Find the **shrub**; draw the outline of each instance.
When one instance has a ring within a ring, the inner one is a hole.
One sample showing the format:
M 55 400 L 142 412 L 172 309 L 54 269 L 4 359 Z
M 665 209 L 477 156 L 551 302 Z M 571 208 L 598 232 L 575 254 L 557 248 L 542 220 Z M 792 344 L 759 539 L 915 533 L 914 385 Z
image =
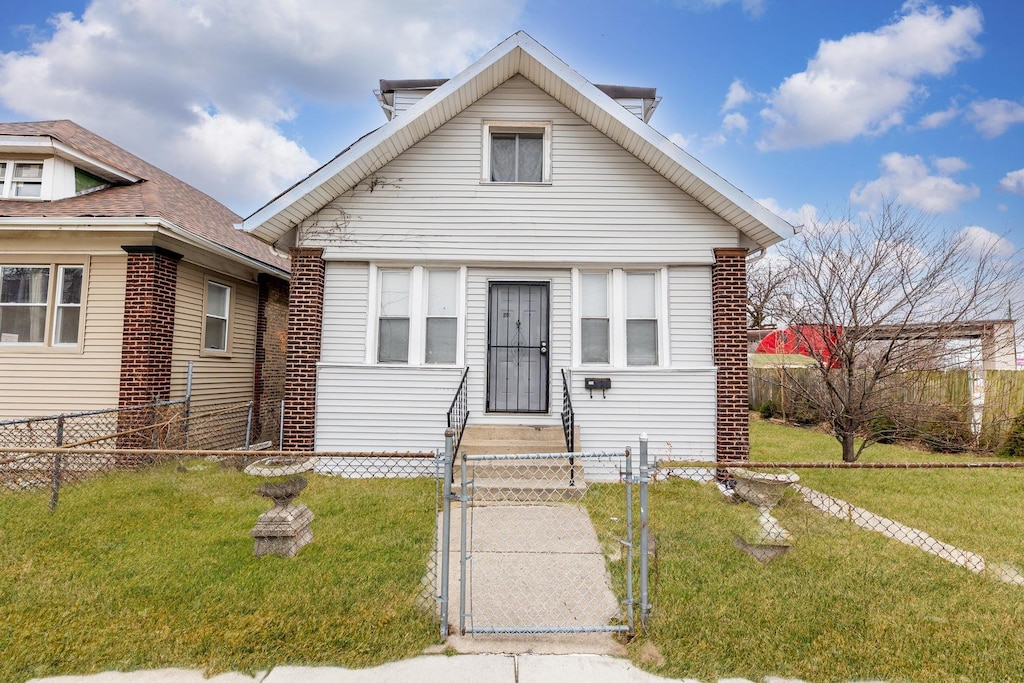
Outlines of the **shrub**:
M 1024 412 L 1022 412 L 1012 422 L 1008 433 L 1003 443 L 997 454 L 1002 457 L 1024 457 Z
M 898 432 L 897 424 L 893 418 L 887 415 L 880 415 L 871 419 L 868 426 L 868 430 L 870 435 L 876 442 L 884 444 L 892 444 L 897 440 Z
M 780 414 L 779 405 L 773 400 L 768 400 L 761 404 L 757 409 L 762 419 L 768 420 Z

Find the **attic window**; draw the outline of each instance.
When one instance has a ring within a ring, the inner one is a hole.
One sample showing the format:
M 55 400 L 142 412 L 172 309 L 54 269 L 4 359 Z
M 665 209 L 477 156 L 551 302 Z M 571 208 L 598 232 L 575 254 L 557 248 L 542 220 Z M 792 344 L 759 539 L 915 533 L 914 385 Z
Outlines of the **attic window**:
M 550 181 L 550 124 L 543 122 L 485 122 L 484 129 L 483 179 L 487 182 L 504 183 L 542 183 Z
M 0 166 L 0 197 L 17 199 L 24 198 L 41 198 L 42 192 L 43 162 L 27 162 L 1 161 Z
M 75 194 L 78 195 L 84 194 L 101 189 L 110 185 L 110 183 L 80 168 L 75 167 Z

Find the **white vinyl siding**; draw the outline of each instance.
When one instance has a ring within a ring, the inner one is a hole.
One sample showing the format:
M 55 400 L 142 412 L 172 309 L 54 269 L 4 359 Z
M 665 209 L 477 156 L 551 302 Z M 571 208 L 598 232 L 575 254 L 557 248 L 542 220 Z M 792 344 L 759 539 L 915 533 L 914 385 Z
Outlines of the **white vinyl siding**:
M 669 334 L 670 364 L 674 367 L 699 368 L 709 368 L 713 366 L 713 355 L 711 271 L 709 267 L 690 266 L 668 268 Z
M 47 349 L 37 347 L 29 348 L 16 345 L 0 347 L 0 375 L 3 379 L 4 391 L 0 391 L 0 419 L 48 415 L 57 413 L 109 408 L 117 405 L 118 399 L 126 258 L 123 252 L 117 255 L 91 256 L 62 254 L 60 260 L 86 262 L 88 273 L 82 295 L 84 303 L 80 343 L 73 346 L 57 346 Z M 53 254 L 40 257 L 53 261 Z
M 368 309 L 370 299 L 369 282 L 369 264 L 363 263 L 327 262 L 325 272 L 325 284 L 321 360 L 328 363 L 363 363 L 366 356 Z
M 693 459 L 713 459 L 715 451 L 715 373 L 712 369 L 698 370 L 661 369 L 655 372 L 642 369 L 613 369 L 599 374 L 611 379 L 612 387 L 602 397 L 602 392 L 594 391 L 592 397 L 584 387 L 585 378 L 592 375 L 586 370 L 575 370 L 572 377 L 572 399 L 577 423 L 580 427 L 580 443 L 582 450 L 621 449 L 628 446 L 636 449 L 641 431 L 648 434 L 650 455 L 660 458 Z
M 492 91 L 450 121 L 300 225 L 303 246 L 324 246 L 326 259 L 424 262 L 442 260 L 469 263 L 491 262 L 572 263 L 664 263 L 668 253 L 674 263 L 711 264 L 714 248 L 739 245 L 737 230 L 522 77 L 515 77 Z M 482 182 L 481 173 L 485 121 L 551 121 L 551 184 Z
M 178 264 L 178 272 L 172 360 L 172 379 L 171 396 L 176 399 L 185 397 L 189 361 L 193 361 L 193 403 L 198 406 L 223 406 L 240 404 L 252 400 L 258 291 L 256 284 L 225 278 L 222 274 L 214 273 L 184 260 Z M 204 307 L 204 294 L 211 277 L 221 281 L 232 289 L 231 308 L 230 354 L 204 352 L 201 341 L 206 318 Z
M 424 451 L 443 447 L 447 413 L 462 373 L 461 369 L 426 366 L 340 365 L 321 363 L 318 370 L 316 432 L 316 448 L 320 451 L 378 452 L 383 451 Z

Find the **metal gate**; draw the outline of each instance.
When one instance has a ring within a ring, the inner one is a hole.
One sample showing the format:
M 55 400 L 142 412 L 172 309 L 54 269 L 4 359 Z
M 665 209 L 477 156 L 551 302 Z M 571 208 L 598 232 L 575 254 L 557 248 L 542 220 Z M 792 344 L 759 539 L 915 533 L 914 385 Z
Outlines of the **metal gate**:
M 646 539 L 647 493 L 646 444 L 642 442 L 640 476 L 634 478 L 629 449 L 613 452 L 483 455 L 463 456 L 454 479 L 448 474 L 445 500 L 457 506 L 447 506 L 441 528 L 453 537 L 442 540 L 441 614 L 443 636 L 451 630 L 463 634 L 502 634 L 634 632 L 634 581 L 639 578 L 641 619 L 648 612 Z M 640 484 L 639 507 L 634 509 L 634 485 Z M 635 568 L 634 540 L 642 548 Z M 449 620 L 449 602 L 457 606 Z M 641 522 L 634 526 L 634 512 Z

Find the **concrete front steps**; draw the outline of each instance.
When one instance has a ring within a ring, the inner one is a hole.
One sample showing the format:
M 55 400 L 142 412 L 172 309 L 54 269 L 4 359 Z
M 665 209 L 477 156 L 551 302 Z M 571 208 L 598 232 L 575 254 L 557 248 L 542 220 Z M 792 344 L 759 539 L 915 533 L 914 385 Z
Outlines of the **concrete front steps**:
M 496 502 L 552 502 L 579 499 L 586 490 L 582 462 L 571 465 L 568 457 L 547 459 L 510 459 L 474 462 L 469 474 L 474 484 L 474 500 Z M 456 490 L 458 486 L 462 455 L 565 453 L 566 446 L 561 426 L 507 425 L 493 425 L 473 424 L 466 427 L 456 460 Z

